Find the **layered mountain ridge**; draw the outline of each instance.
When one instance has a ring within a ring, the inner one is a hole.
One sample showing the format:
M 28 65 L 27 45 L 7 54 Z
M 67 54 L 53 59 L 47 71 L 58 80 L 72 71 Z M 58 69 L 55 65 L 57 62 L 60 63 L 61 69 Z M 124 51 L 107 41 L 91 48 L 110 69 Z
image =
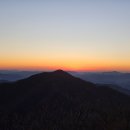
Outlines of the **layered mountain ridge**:
M 130 129 L 130 122 L 129 118 L 130 114 L 130 97 L 126 95 L 116 91 L 106 86 L 97 87 L 96 84 L 91 83 L 75 77 L 62 70 L 57 70 L 53 72 L 46 72 L 37 74 L 25 79 L 10 83 L 4 83 L 0 85 L 0 129 L 18 130 L 31 130 L 35 129 L 40 130 L 44 129 L 47 130 L 53 129 L 60 130 L 82 130 L 86 129 L 93 130 L 111 130 Z

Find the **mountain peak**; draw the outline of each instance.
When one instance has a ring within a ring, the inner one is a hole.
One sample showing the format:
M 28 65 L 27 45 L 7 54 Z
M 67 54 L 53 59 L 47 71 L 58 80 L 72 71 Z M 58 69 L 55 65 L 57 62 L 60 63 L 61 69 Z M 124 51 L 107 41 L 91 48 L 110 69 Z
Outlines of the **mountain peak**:
M 76 78 L 74 77 L 70 74 L 60 69 L 56 70 L 52 72 L 44 72 L 33 75 L 26 79 L 29 80 L 27 79 L 34 81 L 38 80 L 36 81 L 40 82 L 39 81 L 49 80 L 53 81 L 51 80 L 58 80 L 56 79 L 60 80 L 67 79 L 68 80 L 69 78 L 69 80 L 73 78 Z
M 68 73 L 60 69 L 53 71 L 53 73 Z
M 71 76 L 72 78 L 72 75 L 71 75 L 65 71 L 64 71 L 60 69 L 54 71 L 51 73 L 55 75 L 66 76 Z

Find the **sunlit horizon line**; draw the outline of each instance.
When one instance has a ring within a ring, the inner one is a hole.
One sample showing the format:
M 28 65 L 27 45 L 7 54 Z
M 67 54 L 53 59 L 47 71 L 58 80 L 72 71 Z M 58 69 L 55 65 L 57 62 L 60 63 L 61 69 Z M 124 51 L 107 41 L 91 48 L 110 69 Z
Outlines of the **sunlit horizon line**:
M 10 68 L 6 67 L 8 68 L 4 67 L 6 68 L 0 68 L 0 71 L 44 71 L 42 72 L 49 71 L 61 70 L 65 71 L 80 72 L 114 72 L 112 71 L 119 72 L 128 72 L 129 74 L 130 70 L 129 68 L 129 70 L 125 69 L 116 69 L 112 68 L 114 69 L 107 68 L 107 67 L 102 69 L 98 67 L 97 68 L 85 69 L 86 68 L 75 69 L 69 68 L 65 67 L 67 68 L 63 67 L 53 67 L 43 68 L 39 68 L 35 67 L 37 68 L 33 67 L 35 68 L 31 67 L 22 67 L 24 68 L 20 67 L 8 67 Z

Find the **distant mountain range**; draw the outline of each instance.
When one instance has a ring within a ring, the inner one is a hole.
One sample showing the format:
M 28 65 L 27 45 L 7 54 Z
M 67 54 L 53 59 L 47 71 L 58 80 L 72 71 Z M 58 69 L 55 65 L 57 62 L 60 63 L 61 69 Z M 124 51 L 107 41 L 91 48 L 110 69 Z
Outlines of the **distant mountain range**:
M 89 72 L 84 72 L 80 73 L 74 72 L 70 72 L 71 74 L 80 78 L 84 80 L 100 84 L 112 84 L 123 88 L 126 89 L 130 90 L 130 73 L 123 73 L 115 71 L 111 71 L 113 72 L 93 72 L 95 73 Z
M 104 85 L 105 84 L 110 87 L 110 86 L 115 89 L 120 91 L 121 92 L 125 93 L 130 95 L 130 73 L 124 73 L 116 71 L 104 72 L 77 72 L 69 71 L 68 73 L 72 74 L 72 75 L 80 78 L 86 81 L 88 81 L 92 82 L 96 84 L 100 84 Z M 7 82 L 11 82 L 26 78 L 34 74 L 40 73 L 42 71 L 18 71 L 4 70 L 0 70 L 0 83 Z
M 96 84 L 82 80 L 73 76 L 68 73 L 61 70 L 58 70 L 53 72 L 46 72 L 33 75 L 25 79 L 13 82 L 5 83 L 0 84 L 0 129 L 3 130 L 64 130 L 130 130 L 130 97 L 115 90 L 107 86 L 100 86 Z
M 130 89 L 130 73 L 122 73 L 117 71 L 105 72 L 77 72 L 69 71 L 71 72 L 67 72 L 69 73 L 84 80 L 96 83 L 103 84 L 111 84 L 121 86 L 121 87 L 126 89 Z M 40 73 L 42 71 L 10 71 L 4 70 L 6 71 L 0 70 L 0 82 L 3 81 L 14 81 L 29 77 L 30 76 L 34 74 Z
M 14 71 L 4 70 L 0 70 L 0 82 L 3 81 L 14 81 L 29 77 L 30 76 L 34 74 L 39 73 L 39 71 Z

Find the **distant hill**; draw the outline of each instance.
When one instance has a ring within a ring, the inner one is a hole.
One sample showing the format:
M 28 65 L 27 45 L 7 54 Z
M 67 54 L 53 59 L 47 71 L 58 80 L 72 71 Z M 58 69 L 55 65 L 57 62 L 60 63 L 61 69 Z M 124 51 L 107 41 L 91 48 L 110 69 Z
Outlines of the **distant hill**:
M 0 83 L 6 83 L 10 81 L 4 80 L 0 80 Z
M 80 78 L 84 80 L 96 83 L 103 84 L 111 84 L 122 87 L 122 88 L 130 90 L 130 73 L 123 73 L 115 71 L 111 71 L 113 72 L 92 72 L 94 73 L 90 72 L 85 72 L 79 73 L 71 72 L 71 74 Z
M 130 97 L 117 91 L 112 89 L 107 86 L 103 86 L 97 87 L 97 85 L 83 80 L 75 77 L 66 72 L 60 70 L 56 70 L 58 71 L 40 73 L 32 76 L 25 79 L 14 82 L 0 84 L 0 129 L 3 130 L 5 129 L 10 130 L 126 130 L 130 129 Z
M 5 80 L 14 81 L 22 78 L 22 76 L 18 74 L 8 74 L 0 73 L 0 80 Z
M 39 71 L 11 71 L 7 70 L 9 71 L 6 71 L 2 70 L 4 71 L 0 70 L 0 80 L 4 80 L 3 81 L 5 80 L 10 81 L 14 81 L 29 77 L 30 76 L 34 74 L 39 73 Z

